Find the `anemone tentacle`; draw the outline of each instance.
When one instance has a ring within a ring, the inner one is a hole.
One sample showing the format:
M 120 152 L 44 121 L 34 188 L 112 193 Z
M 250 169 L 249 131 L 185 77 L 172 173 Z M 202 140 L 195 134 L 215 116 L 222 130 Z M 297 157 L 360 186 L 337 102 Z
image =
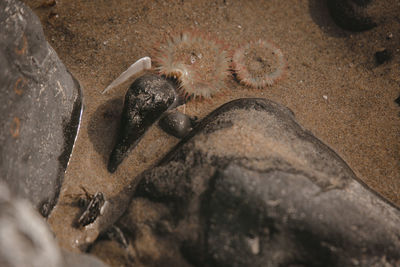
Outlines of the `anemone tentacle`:
M 228 53 L 224 46 L 215 39 L 197 32 L 189 32 L 187 31 L 171 37 L 161 44 L 156 48 L 156 55 L 153 59 L 157 66 L 156 69 L 159 73 L 168 77 L 176 78 L 180 84 L 180 90 L 182 94 L 187 97 L 202 98 L 208 98 L 210 97 L 225 87 L 225 82 L 229 75 L 229 62 Z

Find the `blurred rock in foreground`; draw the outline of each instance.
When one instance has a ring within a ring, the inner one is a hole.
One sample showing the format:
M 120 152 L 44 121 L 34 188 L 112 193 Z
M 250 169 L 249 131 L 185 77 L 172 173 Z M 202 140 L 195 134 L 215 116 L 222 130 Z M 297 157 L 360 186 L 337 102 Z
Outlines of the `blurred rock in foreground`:
M 106 267 L 106 265 L 92 256 L 83 254 L 77 254 L 65 251 L 61 252 L 54 237 L 49 230 L 46 223 L 32 207 L 28 201 L 14 197 L 5 183 L 0 182 L 0 266 L 5 267 L 19 267 L 23 266 L 32 267 L 40 267 L 44 266 L 55 267 L 71 266 L 82 267 Z
M 55 240 L 48 229 L 46 224 L 43 220 L 32 208 L 28 201 L 19 199 L 12 197 L 11 193 L 8 188 L 4 183 L 0 182 L 0 266 L 7 267 L 32 266 L 63 266 L 62 256 Z
M 351 170 L 341 158 L 325 145 L 297 124 L 292 113 L 288 109 L 265 99 L 239 99 L 226 104 L 211 113 L 156 166 L 142 174 L 141 179 L 128 209 L 113 227 L 120 230 L 99 240 L 92 248 L 91 252 L 116 264 L 128 266 L 134 262 L 140 266 L 400 266 L 400 215 L 399 210 L 359 183 Z M 106 257 L 104 251 L 109 251 Z
M 39 20 L 31 10 L 18 1 L 12 0 L 2 0 L 0 4 L 0 148 L 0 179 L 5 180 L 13 192 L 28 199 L 41 211 L 44 216 L 48 215 L 57 200 L 58 194 L 77 133 L 82 105 L 79 84 L 67 70 L 46 40 Z

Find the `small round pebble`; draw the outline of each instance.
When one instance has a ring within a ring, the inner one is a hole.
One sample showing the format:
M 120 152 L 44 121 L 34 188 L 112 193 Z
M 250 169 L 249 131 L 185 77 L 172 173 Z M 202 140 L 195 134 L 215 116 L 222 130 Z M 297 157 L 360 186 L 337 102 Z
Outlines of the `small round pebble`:
M 173 112 L 169 112 L 159 120 L 159 124 L 160 128 L 164 130 L 164 131 L 173 136 L 178 138 L 182 138 L 188 133 L 192 130 L 192 121 L 190 117 L 189 116 L 178 111 L 171 111 Z
M 390 61 L 390 60 L 392 57 L 392 55 L 390 51 L 386 49 L 382 50 L 375 53 L 375 58 L 378 65 L 380 65 L 386 62 Z

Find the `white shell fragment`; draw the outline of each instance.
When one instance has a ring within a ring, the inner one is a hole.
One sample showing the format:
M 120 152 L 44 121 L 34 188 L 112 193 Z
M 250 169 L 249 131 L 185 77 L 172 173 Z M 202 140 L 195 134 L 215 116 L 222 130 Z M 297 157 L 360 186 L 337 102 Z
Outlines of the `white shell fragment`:
M 109 85 L 106 87 L 102 93 L 103 94 L 107 92 L 113 88 L 121 84 L 126 81 L 131 77 L 136 74 L 144 70 L 152 69 L 151 68 L 151 58 L 149 57 L 143 57 L 138 60 L 134 63 L 116 79 Z

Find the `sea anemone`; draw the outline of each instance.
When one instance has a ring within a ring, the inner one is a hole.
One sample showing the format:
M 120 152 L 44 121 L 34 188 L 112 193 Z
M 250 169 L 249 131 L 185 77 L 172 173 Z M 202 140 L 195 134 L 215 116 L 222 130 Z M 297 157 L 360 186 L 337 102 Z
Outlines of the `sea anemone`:
M 238 80 L 245 85 L 256 88 L 263 88 L 267 86 L 271 86 L 281 78 L 285 72 L 286 64 L 282 51 L 277 46 L 270 42 L 263 40 L 257 40 L 259 41 L 250 42 L 242 46 L 235 51 L 232 58 L 233 68 L 237 75 Z
M 185 31 L 166 40 L 166 42 L 161 44 L 156 47 L 154 61 L 156 65 L 156 69 L 159 73 L 168 77 L 176 78 L 180 84 L 180 90 L 183 96 L 187 98 L 206 98 L 210 97 L 225 87 L 225 81 L 229 74 L 229 62 L 228 53 L 223 44 L 215 39 L 200 33 L 196 32 Z

